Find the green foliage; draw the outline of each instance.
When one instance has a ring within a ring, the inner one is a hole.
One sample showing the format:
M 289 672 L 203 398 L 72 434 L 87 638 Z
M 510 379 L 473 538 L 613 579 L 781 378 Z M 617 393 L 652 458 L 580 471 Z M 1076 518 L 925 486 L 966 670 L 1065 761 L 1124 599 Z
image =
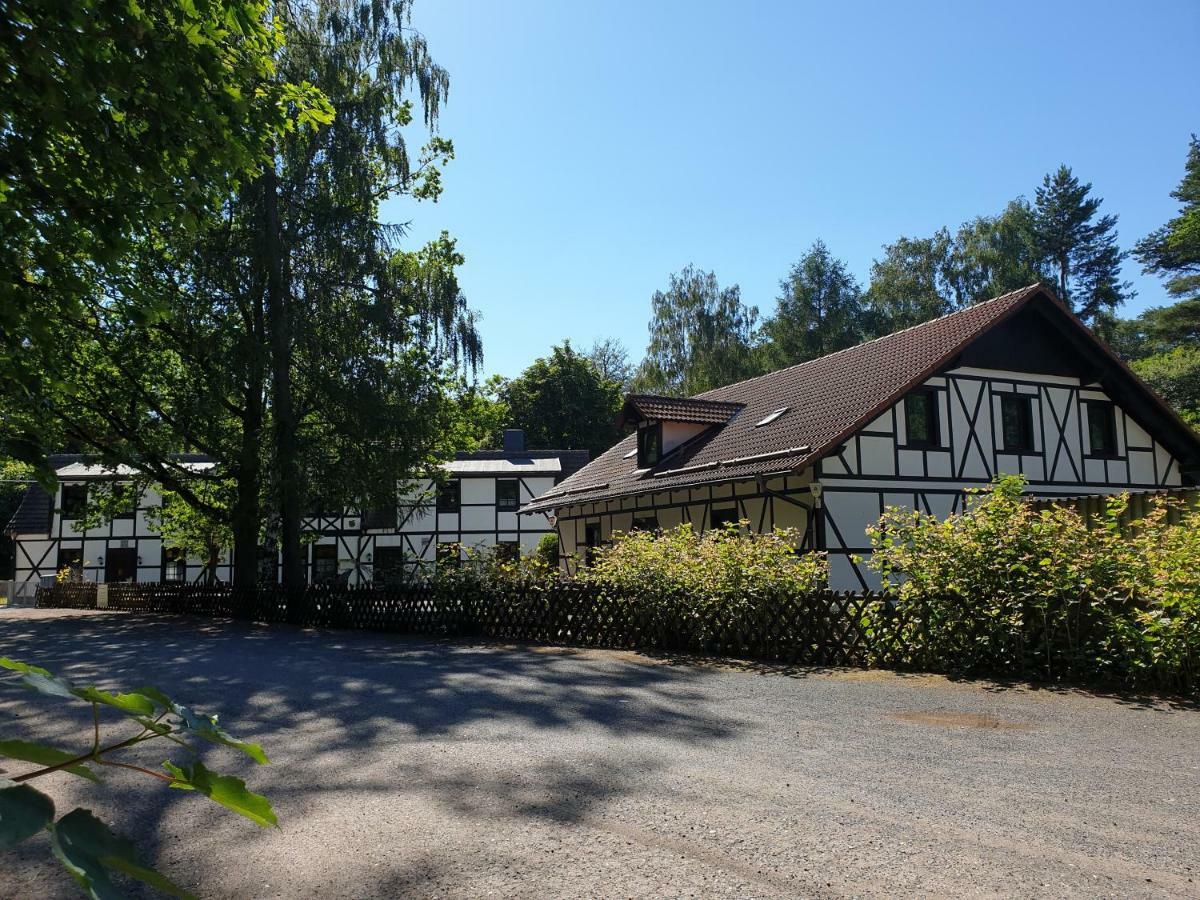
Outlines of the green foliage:
M 1055 272 L 1058 297 L 1086 322 L 1104 312 L 1111 312 L 1133 295 L 1129 283 L 1120 281 L 1120 264 L 1128 254 L 1117 247 L 1116 215 L 1096 216 L 1103 199 L 1091 195 L 1091 183 L 1081 183 L 1067 165 L 1061 165 L 1054 173 L 1046 175 L 1036 192 L 1034 228 L 1040 253 Z
M 1184 301 L 1193 301 L 1192 310 L 1200 300 L 1200 140 L 1193 134 L 1190 140 L 1184 178 L 1171 196 L 1181 203 L 1180 213 L 1135 246 L 1134 254 L 1147 273 L 1156 274 L 1166 278 L 1167 290 L 1172 296 Z M 1193 312 L 1191 316 L 1193 324 L 1198 317 Z
M 743 305 L 738 285 L 721 288 L 714 274 L 689 266 L 677 274 L 671 274 L 667 291 L 656 291 L 651 299 L 652 315 L 648 348 L 634 381 L 635 389 L 642 392 L 690 396 L 738 381 L 756 374 L 753 347 L 758 309 Z
M 761 334 L 760 367 L 765 372 L 813 359 L 859 343 L 863 339 L 865 327 L 862 291 L 844 262 L 834 257 L 823 242 L 818 239 L 781 281 L 776 313 L 763 323 Z
M 559 567 L 559 540 L 556 532 L 550 532 L 543 535 L 536 546 L 532 555 L 548 568 L 557 571 Z
M 241 779 L 213 773 L 196 760 L 181 767 L 165 760 L 166 774 L 110 758 L 119 752 L 155 740 L 166 739 L 196 755 L 193 741 L 200 740 L 236 749 L 261 765 L 269 762 L 260 745 L 236 739 L 217 724 L 216 717 L 199 714 L 150 686 L 123 693 L 111 693 L 92 686 L 79 686 L 38 666 L 0 657 L 0 666 L 18 674 L 24 687 L 53 698 L 92 704 L 93 724 L 90 749 L 81 753 L 19 740 L 0 741 L 0 756 L 41 766 L 9 780 L 0 780 L 0 849 L 11 847 L 44 830 L 49 831 L 53 853 L 89 896 L 106 900 L 122 895 L 112 876 L 116 874 L 132 877 L 164 893 L 182 897 L 191 896 L 143 862 L 130 842 L 114 834 L 88 810 L 76 809 L 55 820 L 54 802 L 26 782 L 61 772 L 99 781 L 99 770 L 114 766 L 159 780 L 172 787 L 197 792 L 264 827 L 277 825 L 275 814 L 267 799 L 248 790 Z M 108 744 L 101 739 L 100 707 L 113 708 L 138 728 L 130 737 Z
M 462 378 L 455 379 L 449 393 L 452 404 L 451 414 L 447 416 L 447 426 L 443 434 L 443 442 L 447 452 L 474 452 L 499 447 L 503 430 L 512 419 L 508 404 L 498 396 L 505 383 L 503 377 L 493 376 L 482 384 L 468 383 Z
M 617 384 L 623 393 L 629 390 L 635 375 L 635 369 L 629 359 L 627 348 L 619 339 L 607 338 L 595 341 L 590 349 L 584 354 L 592 363 L 605 381 Z
M 268 144 L 297 123 L 327 124 L 333 112 L 312 85 L 279 79 L 274 60 L 280 41 L 267 3 L 257 0 L 170 0 L 146 4 L 83 0 L 68 4 L 38 0 L 12 0 L 0 8 L 4 63 L 0 68 L 0 154 L 5 161 L 0 187 L 0 374 L 34 390 L 43 375 L 25 354 L 30 344 L 53 343 L 53 326 L 64 317 L 74 317 L 105 274 L 120 266 L 131 246 L 164 224 L 191 229 L 242 179 L 252 176 L 265 161 Z M 146 321 L 159 312 L 152 298 L 136 298 L 132 311 Z
M 735 622 L 748 631 L 769 627 L 781 608 L 804 599 L 825 588 L 829 570 L 822 554 L 796 551 L 802 535 L 791 529 L 777 529 L 768 534 L 758 535 L 743 532 L 737 522 L 699 534 L 688 524 L 655 532 L 639 530 L 615 534 L 610 546 L 596 549 L 591 563 L 581 571 L 584 582 L 599 585 L 640 608 L 657 629 L 686 631 L 721 621 Z M 702 644 L 711 636 L 701 633 L 693 635 L 681 634 L 677 638 Z
M 1046 675 L 1055 675 L 1055 666 L 1068 666 L 1077 673 L 1117 680 L 1136 686 L 1190 687 L 1200 675 L 1200 513 L 1157 498 L 1144 517 L 1130 521 L 1127 495 L 1112 497 L 1101 520 L 1090 527 L 1071 506 L 1056 506 L 1038 511 L 1022 498 L 1023 478 L 1003 475 L 989 489 L 971 493 L 965 511 L 941 520 L 921 512 L 892 508 L 868 532 L 874 552 L 869 563 L 902 602 L 922 603 L 926 614 L 903 639 L 921 643 L 924 652 L 946 667 L 968 655 L 978 666 L 995 671 L 1018 666 L 1026 656 L 1036 655 Z M 962 647 L 963 634 L 971 634 L 972 646 Z
M 1135 372 L 1144 379 L 1178 411 L 1182 417 L 1195 428 L 1200 429 L 1200 344 L 1188 344 L 1136 360 L 1131 365 Z
M 518 377 L 501 383 L 497 392 L 498 398 L 508 410 L 511 427 L 524 428 L 528 447 L 548 449 L 587 449 L 595 456 L 607 449 L 621 437 L 615 423 L 621 404 L 620 384 L 605 379 L 587 357 L 576 352 L 568 341 L 552 348 L 550 356 L 537 359 Z

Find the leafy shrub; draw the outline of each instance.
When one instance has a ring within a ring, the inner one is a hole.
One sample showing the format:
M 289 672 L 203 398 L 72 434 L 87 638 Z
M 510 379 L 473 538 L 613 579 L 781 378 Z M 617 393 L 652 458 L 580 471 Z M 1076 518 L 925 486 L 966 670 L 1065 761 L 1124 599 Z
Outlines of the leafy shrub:
M 534 550 L 532 555 L 550 568 L 557 569 L 559 565 L 559 542 L 557 533 L 549 532 L 540 539 Z
M 935 668 L 960 667 L 1002 672 L 1020 670 L 1032 660 L 1046 676 L 1072 674 L 1123 680 L 1131 685 L 1194 686 L 1200 653 L 1200 514 L 1158 497 L 1150 502 L 1147 515 L 1128 522 L 1128 494 L 1109 498 L 1103 517 L 1090 525 L 1068 505 L 1038 510 L 1023 500 L 1024 479 L 1002 475 L 987 489 L 969 492 L 965 512 L 942 519 L 916 511 L 892 508 L 867 532 L 875 551 L 869 562 L 900 602 L 921 603 L 922 616 L 907 618 L 907 632 L 896 639 L 914 644 Z
M 661 642 L 685 646 L 706 646 L 714 635 L 710 632 L 719 622 L 747 635 L 778 631 L 779 614 L 785 605 L 802 601 L 824 588 L 828 574 L 826 558 L 820 554 L 796 551 L 801 535 L 793 529 L 778 529 L 763 535 L 743 533 L 736 522 L 698 535 L 688 523 L 669 530 L 616 533 L 610 546 L 596 549 L 591 565 L 582 570 L 581 580 L 608 588 L 610 592 L 642 607 L 646 630 Z

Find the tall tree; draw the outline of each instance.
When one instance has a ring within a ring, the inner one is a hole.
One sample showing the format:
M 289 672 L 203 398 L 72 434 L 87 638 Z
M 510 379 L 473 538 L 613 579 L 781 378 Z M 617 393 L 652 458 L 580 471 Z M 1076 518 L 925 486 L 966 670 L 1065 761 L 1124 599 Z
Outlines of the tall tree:
M 258 171 L 269 145 L 290 123 L 327 119 L 328 110 L 318 91 L 278 76 L 275 65 L 279 36 L 263 0 L 169 0 L 147 4 L 83 0 L 68 4 L 46 0 L 12 0 L 0 6 L 0 258 L 0 380 L 35 393 L 49 373 L 31 368 L 26 350 L 33 344 L 51 341 L 52 326 L 61 316 L 78 317 L 100 278 L 120 264 L 131 247 L 161 225 L 188 226 L 202 219 L 240 179 Z M 31 456 L 40 441 L 28 434 L 15 449 Z M 140 298 L 134 308 L 144 318 L 157 311 L 149 298 Z
M 916 239 L 902 237 L 884 247 L 884 257 L 873 263 L 866 299 L 872 317 L 870 330 L 875 334 L 882 334 L 909 327 L 953 311 L 959 303 L 950 274 L 953 243 L 949 230 L 942 228 L 930 238 Z
M 1053 174 L 1047 174 L 1036 191 L 1035 214 L 1037 240 L 1041 253 L 1051 265 L 1059 298 L 1084 320 L 1090 322 L 1103 312 L 1111 312 L 1133 295 L 1129 283 L 1120 280 L 1121 262 L 1128 254 L 1119 249 L 1116 229 L 1117 215 L 1097 215 L 1103 199 L 1091 195 L 1092 185 L 1081 183 L 1067 165 L 1061 165 Z
M 862 292 L 857 282 L 844 263 L 833 256 L 822 241 L 817 240 L 781 281 L 776 312 L 762 324 L 760 350 L 763 369 L 769 370 L 809 360 L 859 343 L 863 338 L 864 320 Z
M 635 370 L 629 359 L 628 350 L 620 340 L 613 337 L 595 341 L 590 349 L 584 354 L 595 366 L 603 378 L 619 385 L 623 391 L 628 390 L 634 378 Z
M 758 315 L 757 307 L 743 305 L 738 285 L 721 288 L 714 273 L 700 271 L 690 265 L 679 273 L 670 275 L 668 290 L 655 292 L 651 299 L 652 315 L 647 353 L 635 379 L 637 390 L 686 396 L 699 393 L 749 377 L 756 372 L 752 349 Z
M 221 217 L 208 220 L 198 240 L 172 233 L 169 240 L 141 242 L 135 263 L 107 282 L 84 316 L 56 322 L 55 331 L 75 368 L 53 387 L 59 396 L 47 405 L 63 436 L 111 461 L 132 462 L 183 502 L 231 526 L 235 545 L 235 582 L 254 580 L 258 541 L 266 521 L 285 554 L 284 580 L 293 588 L 302 580 L 299 519 L 304 507 L 388 503 L 404 475 L 431 467 L 454 405 L 446 399 L 454 368 L 478 363 L 479 339 L 455 275 L 462 258 L 446 235 L 415 252 L 398 248 L 399 228 L 380 224 L 380 202 L 397 194 L 437 198 L 439 165 L 451 154 L 450 144 L 434 136 L 413 165 L 401 131 L 414 119 L 413 92 L 431 130 L 446 89 L 446 75 L 431 61 L 424 40 L 408 26 L 409 4 L 318 0 L 288 6 L 278 76 L 320 83 L 337 115 L 288 133 L 274 144 L 274 164 L 226 201 Z M 175 454 L 187 448 L 209 453 L 221 461 L 218 473 L 193 472 L 175 463 Z M 153 293 L 162 312 L 148 322 L 127 299 L 136 291 Z M 211 482 L 230 481 L 236 495 L 230 503 L 214 503 Z
M 1172 306 L 1159 309 L 1153 313 L 1153 329 L 1160 338 L 1168 338 L 1173 334 L 1190 341 L 1200 339 L 1200 140 L 1194 134 L 1190 139 L 1184 177 L 1171 196 L 1181 203 L 1179 214 L 1136 245 L 1134 255 L 1143 266 L 1145 272 L 1165 278 L 1168 293 L 1178 301 Z
M 622 400 L 621 385 L 604 377 L 588 357 L 577 353 L 567 340 L 562 345 L 554 346 L 549 356 L 537 359 L 521 375 L 502 384 L 498 392 L 499 399 L 508 407 L 511 425 L 525 430 L 527 440 L 531 447 L 546 449 L 588 449 L 594 457 L 611 446 L 622 436 L 615 424 Z

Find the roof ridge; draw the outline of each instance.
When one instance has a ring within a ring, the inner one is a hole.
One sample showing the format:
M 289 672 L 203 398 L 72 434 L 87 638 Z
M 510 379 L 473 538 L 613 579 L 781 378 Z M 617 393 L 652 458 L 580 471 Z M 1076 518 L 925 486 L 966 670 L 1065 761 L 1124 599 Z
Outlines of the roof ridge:
M 993 298 L 968 305 L 932 319 L 909 326 L 818 357 L 715 388 L 687 399 L 707 400 L 706 395 L 773 376 L 821 361 L 886 340 L 947 320 L 964 313 L 978 310 L 983 307 L 1006 300 L 1010 301 L 1042 287 L 1042 282 L 1036 282 L 1025 287 L 1011 291 Z

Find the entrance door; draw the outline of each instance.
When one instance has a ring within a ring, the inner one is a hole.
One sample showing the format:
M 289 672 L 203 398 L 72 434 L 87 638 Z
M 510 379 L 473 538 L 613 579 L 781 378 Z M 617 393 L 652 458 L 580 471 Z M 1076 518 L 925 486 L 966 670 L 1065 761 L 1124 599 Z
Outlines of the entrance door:
M 106 551 L 105 560 L 105 581 L 109 583 L 136 581 L 136 573 L 137 557 L 135 548 L 110 548 Z

